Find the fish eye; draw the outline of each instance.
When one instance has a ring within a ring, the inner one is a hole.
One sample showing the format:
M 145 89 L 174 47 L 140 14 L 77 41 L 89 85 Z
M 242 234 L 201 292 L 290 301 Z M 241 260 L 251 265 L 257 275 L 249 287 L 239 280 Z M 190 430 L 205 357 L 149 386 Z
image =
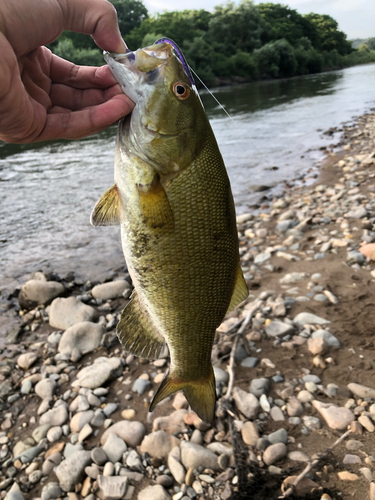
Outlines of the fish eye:
M 187 99 L 189 97 L 190 93 L 190 88 L 185 82 L 179 81 L 173 85 L 173 91 L 177 98 L 181 100 Z

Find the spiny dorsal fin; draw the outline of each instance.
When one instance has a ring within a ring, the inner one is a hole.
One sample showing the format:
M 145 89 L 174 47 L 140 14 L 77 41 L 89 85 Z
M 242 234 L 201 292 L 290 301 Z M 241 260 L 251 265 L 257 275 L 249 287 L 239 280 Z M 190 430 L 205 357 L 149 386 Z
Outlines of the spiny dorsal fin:
M 137 190 L 138 188 L 140 209 L 145 222 L 150 229 L 154 230 L 158 230 L 163 233 L 169 233 L 173 231 L 174 223 L 173 215 L 168 198 L 163 187 L 160 182 L 160 178 L 157 173 L 151 183 L 147 184 L 137 184 Z
M 126 306 L 122 313 L 120 321 L 117 327 L 117 334 L 123 348 L 132 354 L 147 359 L 157 359 L 160 355 L 165 345 L 165 340 L 156 329 L 148 315 L 141 307 L 139 303 L 138 294 L 134 291 L 131 297 L 131 301 Z
M 96 204 L 91 215 L 90 223 L 95 227 L 100 226 L 116 225 L 121 223 L 121 210 L 120 199 L 117 187 L 115 183 L 113 186 L 106 191 L 100 198 Z
M 243 276 L 242 270 L 238 262 L 236 274 L 235 285 L 233 293 L 231 299 L 230 304 L 227 311 L 227 314 L 234 309 L 242 302 L 247 299 L 249 294 L 247 286 Z

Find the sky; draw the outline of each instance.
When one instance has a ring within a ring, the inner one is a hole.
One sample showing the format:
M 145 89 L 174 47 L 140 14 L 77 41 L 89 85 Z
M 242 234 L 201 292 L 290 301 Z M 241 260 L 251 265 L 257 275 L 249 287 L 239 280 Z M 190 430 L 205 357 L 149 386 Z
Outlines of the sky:
M 272 2 L 287 5 L 302 14 L 306 14 L 312 12 L 322 14 L 327 14 L 334 18 L 339 24 L 339 29 L 347 34 L 348 39 L 363 38 L 367 38 L 375 35 L 375 0 L 281 0 Z M 222 0 L 177 0 L 144 0 L 144 3 L 151 14 L 167 10 L 202 9 L 212 11 L 216 5 L 227 3 Z M 255 0 L 255 5 L 262 2 L 259 0 Z M 262 0 L 265 3 L 270 0 Z

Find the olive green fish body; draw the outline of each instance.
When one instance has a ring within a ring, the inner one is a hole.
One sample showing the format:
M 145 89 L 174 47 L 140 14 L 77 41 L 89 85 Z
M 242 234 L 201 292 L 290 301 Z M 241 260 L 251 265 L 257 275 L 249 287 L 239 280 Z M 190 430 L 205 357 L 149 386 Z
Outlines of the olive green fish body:
M 126 117 L 119 126 L 115 158 L 115 186 L 107 197 L 117 199 L 116 212 L 112 219 L 121 223 L 122 246 L 135 289 L 130 303 L 123 312 L 118 328 L 118 335 L 125 349 L 139 356 L 154 358 L 159 356 L 166 342 L 169 348 L 171 360 L 169 373 L 162 383 L 151 405 L 151 409 L 164 398 L 181 389 L 192 407 L 203 420 L 212 421 L 214 416 L 215 388 L 211 359 L 211 354 L 215 331 L 228 311 L 247 297 L 247 290 L 239 265 L 238 244 L 234 205 L 228 176 L 212 130 L 197 95 L 191 95 L 179 103 L 164 82 L 147 98 L 138 103 L 131 119 Z M 175 123 L 175 135 L 169 123 L 160 135 L 160 120 L 168 119 L 162 100 L 176 100 L 178 105 L 187 107 L 180 113 L 170 115 Z M 165 75 L 170 71 L 168 64 L 178 72 L 177 79 L 183 77 L 179 61 L 173 59 L 166 64 Z M 142 135 L 142 123 L 146 125 L 146 131 Z M 103 211 L 99 200 L 97 212 Z

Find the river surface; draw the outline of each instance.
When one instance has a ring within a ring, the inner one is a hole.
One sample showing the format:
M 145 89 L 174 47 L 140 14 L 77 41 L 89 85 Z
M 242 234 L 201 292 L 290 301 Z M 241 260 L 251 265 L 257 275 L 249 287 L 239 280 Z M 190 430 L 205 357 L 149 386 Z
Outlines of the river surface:
M 0 193 L 1 207 L 0 230 L 0 289 L 13 285 L 15 279 L 23 279 L 23 275 L 38 270 L 51 270 L 63 275 L 73 270 L 81 278 L 99 279 L 124 266 L 118 227 L 92 227 L 89 222 L 91 210 L 100 196 L 113 182 L 113 162 L 116 127 L 112 127 L 95 136 L 72 142 L 61 141 L 34 145 L 12 145 L 0 143 Z M 323 158 L 320 148 L 334 142 L 335 138 L 322 135 L 323 131 L 351 120 L 374 106 L 375 65 L 366 65 L 321 74 L 284 80 L 258 82 L 215 90 L 215 94 L 233 118 L 228 118 L 208 94 L 203 94 L 202 99 L 214 130 L 227 167 L 238 213 L 248 211 L 248 205 L 254 202 L 253 185 L 273 186 L 276 190 L 282 187 L 282 181 L 298 177 Z

